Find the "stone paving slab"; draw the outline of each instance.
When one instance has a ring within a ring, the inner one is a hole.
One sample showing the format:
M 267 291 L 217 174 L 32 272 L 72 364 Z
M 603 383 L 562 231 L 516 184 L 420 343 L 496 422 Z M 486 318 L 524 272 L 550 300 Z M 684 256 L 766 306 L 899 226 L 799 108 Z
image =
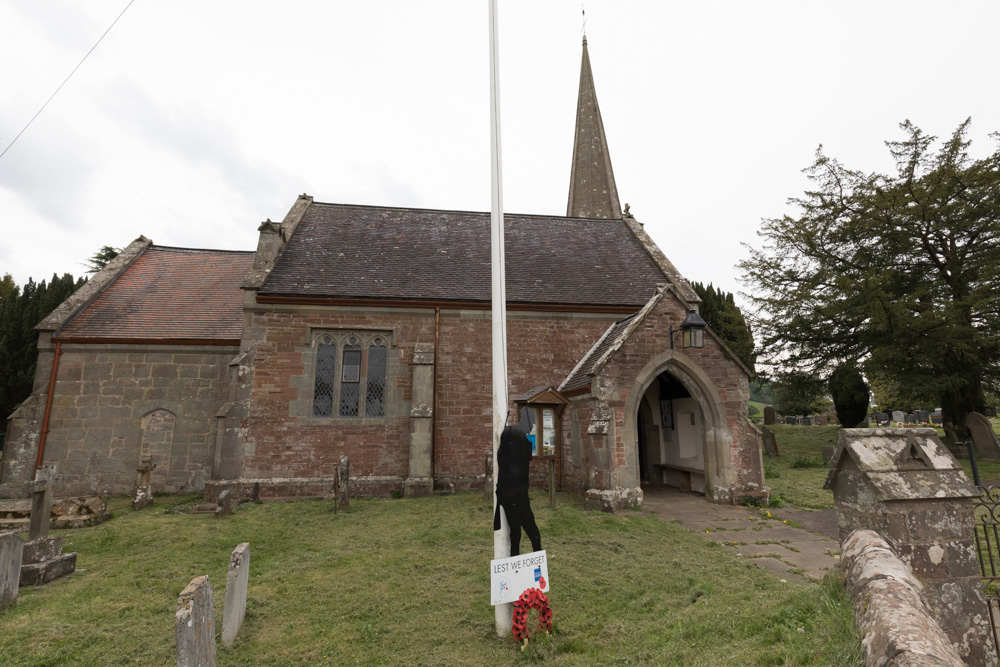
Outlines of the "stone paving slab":
M 795 508 L 763 510 L 741 506 L 719 505 L 708 502 L 703 496 L 670 489 L 645 489 L 644 510 L 666 521 L 673 522 L 733 550 L 764 568 L 790 581 L 817 581 L 840 567 L 839 554 L 840 546 L 836 538 L 836 517 L 833 510 L 812 512 Z

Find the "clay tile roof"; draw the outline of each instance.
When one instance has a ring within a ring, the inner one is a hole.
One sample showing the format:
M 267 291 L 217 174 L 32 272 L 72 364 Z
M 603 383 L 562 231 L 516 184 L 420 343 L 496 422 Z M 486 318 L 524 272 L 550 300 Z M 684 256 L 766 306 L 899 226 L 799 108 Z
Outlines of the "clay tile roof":
M 283 297 L 474 302 L 490 302 L 490 215 L 486 213 L 356 206 L 313 203 L 309 208 L 259 293 L 261 297 Z M 643 306 L 665 277 L 624 221 L 509 214 L 505 216 L 506 285 L 508 303 L 593 306 Z
M 566 392 L 590 386 L 591 382 L 590 374 L 594 366 L 618 339 L 638 313 L 613 323 L 604 334 L 587 353 L 559 387 L 559 392 Z
M 253 253 L 161 247 L 149 247 L 119 274 L 109 286 L 88 304 L 56 335 L 56 339 L 74 339 L 91 341 L 210 342 L 238 342 L 241 337 L 243 312 L 241 282 L 253 264 Z

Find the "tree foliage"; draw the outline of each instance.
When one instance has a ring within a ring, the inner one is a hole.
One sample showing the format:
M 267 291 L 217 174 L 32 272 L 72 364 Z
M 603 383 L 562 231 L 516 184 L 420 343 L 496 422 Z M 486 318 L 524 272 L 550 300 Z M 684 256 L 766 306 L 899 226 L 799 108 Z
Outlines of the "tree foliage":
M 121 252 L 121 248 L 115 248 L 111 246 L 105 245 L 87 260 L 85 264 L 86 268 L 86 273 L 91 275 L 95 274 L 102 269 Z
M 32 391 L 37 355 L 37 334 L 34 327 L 86 281 L 82 278 L 75 280 L 71 274 L 65 274 L 61 277 L 54 275 L 48 284 L 44 281 L 36 284 L 30 277 L 26 284 L 20 287 L 15 284 L 11 276 L 7 273 L 0 282 L 0 420 L 5 420 Z
M 710 282 L 707 287 L 697 282 L 691 282 L 690 285 L 702 300 L 699 313 L 713 331 L 718 335 L 749 370 L 754 373 L 757 354 L 751 330 L 742 312 L 736 304 L 732 293 L 727 293 L 722 290 L 717 290 Z
M 819 149 L 815 163 L 805 170 L 815 187 L 790 203 L 798 207 L 797 215 L 765 220 L 760 233 L 764 244 L 741 263 L 760 319 L 754 324 L 773 360 L 814 373 L 824 372 L 841 361 L 853 361 L 903 387 L 933 388 L 947 420 L 963 426 L 967 411 L 982 409 L 984 386 L 997 386 L 1000 344 L 1000 148 L 981 160 L 969 156 L 968 119 L 935 150 L 936 141 L 908 121 L 901 125 L 906 138 L 886 144 L 897 162 L 894 175 L 849 170 Z
M 867 416 L 870 399 L 869 389 L 860 371 L 855 364 L 849 362 L 838 365 L 829 378 L 829 388 L 838 419 L 842 426 L 852 428 L 867 423 Z
M 773 407 L 778 414 L 785 415 L 810 415 L 827 410 L 830 401 L 826 398 L 826 384 L 817 374 L 795 371 L 783 371 L 776 374 L 772 384 L 774 399 Z

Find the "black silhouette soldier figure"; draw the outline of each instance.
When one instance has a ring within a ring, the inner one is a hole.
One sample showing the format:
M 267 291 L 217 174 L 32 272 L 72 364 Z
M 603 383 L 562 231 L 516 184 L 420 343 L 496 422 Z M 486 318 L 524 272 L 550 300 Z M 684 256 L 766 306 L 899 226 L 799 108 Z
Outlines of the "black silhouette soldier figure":
M 532 455 L 531 443 L 527 437 L 534 425 L 533 410 L 525 406 L 521 411 L 519 423 L 515 426 L 507 425 L 501 435 L 497 456 L 497 483 L 496 487 L 497 507 L 494 518 L 494 530 L 500 530 L 500 510 L 502 506 L 509 525 L 510 537 L 510 556 L 519 555 L 522 527 L 530 540 L 533 552 L 541 550 L 540 534 L 531 509 L 528 495 L 529 481 L 529 466 Z

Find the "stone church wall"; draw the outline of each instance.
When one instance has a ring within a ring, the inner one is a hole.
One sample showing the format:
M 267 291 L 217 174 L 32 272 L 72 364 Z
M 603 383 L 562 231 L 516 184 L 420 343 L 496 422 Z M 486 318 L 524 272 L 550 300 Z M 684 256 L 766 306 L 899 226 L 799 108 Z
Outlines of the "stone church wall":
M 200 491 L 211 476 L 217 412 L 227 393 L 227 365 L 237 352 L 236 347 L 162 345 L 158 346 L 65 344 L 59 361 L 43 463 L 56 466 L 56 495 L 99 494 L 131 494 L 143 452 L 157 467 L 152 474 L 153 492 L 177 492 Z M 14 440 L 7 443 L 2 482 L 4 492 L 15 492 L 33 472 L 53 352 L 44 349 L 39 358 L 39 372 L 29 414 L 16 413 L 12 423 Z M 34 429 L 27 422 L 37 423 Z
M 333 475 L 341 455 L 350 456 L 352 483 L 372 492 L 401 491 L 409 470 L 414 346 L 435 343 L 435 311 L 431 308 L 385 308 L 284 306 L 252 313 L 245 334 L 254 347 L 255 363 L 243 451 L 242 478 L 319 477 Z M 490 311 L 441 309 L 437 345 L 437 425 L 435 455 L 438 489 L 466 489 L 481 486 L 484 458 L 491 448 L 491 400 Z M 384 332 L 390 339 L 386 417 L 378 419 L 352 418 L 318 418 L 312 416 L 312 395 L 315 381 L 313 336 L 326 331 Z M 557 386 L 618 315 L 517 312 L 508 312 L 509 376 L 512 395 L 539 385 Z M 546 473 L 540 464 L 534 474 L 540 481 Z

